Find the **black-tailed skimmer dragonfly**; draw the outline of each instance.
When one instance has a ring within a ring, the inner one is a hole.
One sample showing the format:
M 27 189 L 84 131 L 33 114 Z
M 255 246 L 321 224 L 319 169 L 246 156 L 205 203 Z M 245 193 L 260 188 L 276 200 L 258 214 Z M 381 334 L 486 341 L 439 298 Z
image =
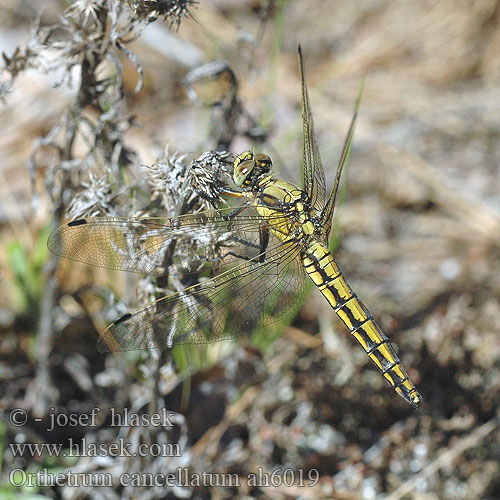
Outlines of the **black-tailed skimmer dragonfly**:
M 393 348 L 372 315 L 348 285 L 327 245 L 341 172 L 349 155 L 361 94 L 360 90 L 351 124 L 344 145 L 331 194 L 326 199 L 325 178 L 315 137 L 302 58 L 299 50 L 302 89 L 303 147 L 303 189 L 272 177 L 270 156 L 246 151 L 235 158 L 233 178 L 238 190 L 223 188 L 222 194 L 239 197 L 244 202 L 236 209 L 223 209 L 170 218 L 134 218 L 102 217 L 75 220 L 60 227 L 49 236 L 48 245 L 51 251 L 62 256 L 96 266 L 159 276 L 193 273 L 194 266 L 197 278 L 194 284 L 161 298 L 152 304 L 120 317 L 103 332 L 98 344 L 99 351 L 111 351 L 153 348 L 170 348 L 178 344 L 214 342 L 246 334 L 263 327 L 292 310 L 306 288 L 308 275 L 396 392 L 416 408 L 422 400 Z M 218 273 L 206 276 L 205 270 L 216 266 Z

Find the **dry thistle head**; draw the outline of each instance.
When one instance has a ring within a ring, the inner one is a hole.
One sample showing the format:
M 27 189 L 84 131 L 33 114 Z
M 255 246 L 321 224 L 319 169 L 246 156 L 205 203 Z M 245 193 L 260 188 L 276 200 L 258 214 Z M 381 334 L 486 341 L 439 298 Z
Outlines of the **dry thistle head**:
M 117 215 L 116 201 L 117 195 L 113 190 L 113 186 L 109 181 L 108 176 L 96 177 L 91 171 L 89 174 L 89 181 L 81 183 L 83 189 L 76 194 L 72 199 L 68 207 L 67 212 L 68 216 L 73 219 L 84 217 L 96 217 L 106 215 Z
M 233 182 L 232 177 L 232 172 L 234 159 L 234 155 L 228 152 L 206 151 L 195 160 L 192 161 L 189 168 L 190 180 L 192 188 L 201 198 L 201 203 L 207 200 L 210 204 L 209 208 L 215 203 L 225 202 L 220 196 L 220 189 L 224 186 Z
M 167 216 L 183 215 L 187 213 L 211 209 L 215 204 L 223 201 L 219 193 L 220 189 L 225 183 L 230 182 L 230 176 L 227 167 L 232 165 L 232 154 L 225 152 L 206 151 L 198 158 L 188 163 L 185 156 L 176 152 L 171 155 L 167 145 L 163 156 L 156 161 L 153 165 L 145 167 L 147 172 L 147 180 L 152 190 L 151 200 L 160 199 Z
M 150 23 L 161 17 L 165 20 L 169 19 L 171 26 L 175 24 L 177 28 L 185 17 L 193 17 L 189 9 L 191 7 L 199 2 L 192 0 L 126 0 L 126 2 L 133 11 L 136 17 L 148 23 Z

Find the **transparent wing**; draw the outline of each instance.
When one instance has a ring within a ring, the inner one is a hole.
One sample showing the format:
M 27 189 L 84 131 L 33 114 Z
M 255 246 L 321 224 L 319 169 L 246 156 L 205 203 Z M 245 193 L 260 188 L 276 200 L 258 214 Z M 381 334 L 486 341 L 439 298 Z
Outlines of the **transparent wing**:
M 326 202 L 326 186 L 324 172 L 315 136 L 312 114 L 310 106 L 302 54 L 300 46 L 299 47 L 299 53 L 302 93 L 303 142 L 303 177 L 304 189 L 310 198 L 313 207 L 320 212 L 324 209 Z
M 48 237 L 48 248 L 57 255 L 94 266 L 117 270 L 128 271 L 156 276 L 201 272 L 208 267 L 213 267 L 214 260 L 223 265 L 234 259 L 234 246 L 241 246 L 238 241 L 250 243 L 239 249 L 244 258 L 252 258 L 260 251 L 259 242 L 260 227 L 263 220 L 252 208 L 247 207 L 242 214 L 227 218 L 234 210 L 230 209 L 186 215 L 173 218 L 153 218 L 107 217 L 80 219 L 61 226 Z M 283 224 L 284 217 L 279 216 L 266 219 L 268 225 Z
M 328 202 L 321 214 L 321 217 L 326 235 L 328 236 L 331 230 L 333 214 L 339 185 L 341 176 L 344 166 L 348 163 L 355 129 L 360 103 L 364 86 L 365 79 L 363 78 L 359 89 L 354 111 L 350 126 L 344 142 L 341 156 L 337 168 L 334 184 L 328 200 Z
M 126 315 L 111 324 L 103 333 L 97 346 L 100 352 L 156 348 L 165 349 L 180 344 L 214 342 L 250 333 L 282 318 L 293 308 L 306 291 L 306 278 L 299 259 L 299 248 L 293 239 L 282 242 L 271 234 L 266 251 L 257 253 L 251 260 L 244 260 L 238 265 L 212 278 L 160 299 L 153 304 Z M 244 245 L 240 244 L 239 252 Z

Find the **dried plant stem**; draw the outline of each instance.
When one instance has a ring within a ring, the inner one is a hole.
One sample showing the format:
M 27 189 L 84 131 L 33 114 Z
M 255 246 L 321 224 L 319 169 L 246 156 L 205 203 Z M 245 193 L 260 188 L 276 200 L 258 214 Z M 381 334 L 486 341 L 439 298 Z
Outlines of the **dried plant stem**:
M 41 305 L 41 314 L 37 342 L 37 354 L 36 375 L 32 382 L 27 388 L 24 400 L 24 404 L 26 408 L 31 408 L 34 415 L 40 417 L 44 415 L 51 404 L 57 400 L 59 392 L 55 385 L 51 382 L 49 368 L 49 356 L 52 350 L 53 342 L 52 313 L 56 299 L 57 283 L 55 272 L 59 258 L 55 255 L 51 255 L 46 267 L 47 278 L 44 289 Z
M 57 279 L 56 274 L 59 257 L 52 254 L 46 266 L 46 279 L 41 306 L 39 327 L 37 336 L 36 365 L 36 375 L 26 391 L 24 402 L 25 407 L 32 410 L 35 415 L 42 416 L 58 399 L 58 390 L 51 380 L 50 375 L 49 357 L 53 346 L 53 312 L 55 308 L 57 296 Z M 56 146 L 61 164 L 69 162 L 74 159 L 73 147 L 78 133 L 82 113 L 85 107 L 93 102 L 93 90 L 95 86 L 95 71 L 103 59 L 97 55 L 90 56 L 86 54 L 83 58 L 80 66 L 81 70 L 81 80 L 79 90 L 73 104 L 67 114 L 64 121 L 66 129 L 64 135 L 64 145 Z M 52 224 L 54 229 L 61 224 L 66 206 L 63 196 L 52 196 L 54 217 Z M 61 194 L 65 190 L 73 191 L 70 172 L 66 169 L 61 169 Z M 100 9 L 99 14 L 103 32 L 106 28 L 107 9 Z M 35 160 L 36 146 L 32 155 L 32 171 L 36 170 Z M 45 139 L 49 139 L 53 135 L 49 132 Z M 42 139 L 40 145 L 50 141 Z M 56 124 L 57 129 L 60 124 Z

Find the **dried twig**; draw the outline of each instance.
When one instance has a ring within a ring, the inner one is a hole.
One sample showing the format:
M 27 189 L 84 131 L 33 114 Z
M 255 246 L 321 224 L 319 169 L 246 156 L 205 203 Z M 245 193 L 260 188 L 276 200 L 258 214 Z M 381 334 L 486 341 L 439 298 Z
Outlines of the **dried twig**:
M 495 417 L 472 431 L 469 435 L 464 438 L 459 440 L 449 448 L 440 453 L 438 457 L 421 471 L 386 497 L 386 500 L 399 500 L 416 488 L 418 483 L 428 478 L 436 473 L 441 469 L 445 467 L 450 467 L 457 458 L 468 449 L 478 446 L 485 437 L 500 426 L 500 422 L 499 417 Z

